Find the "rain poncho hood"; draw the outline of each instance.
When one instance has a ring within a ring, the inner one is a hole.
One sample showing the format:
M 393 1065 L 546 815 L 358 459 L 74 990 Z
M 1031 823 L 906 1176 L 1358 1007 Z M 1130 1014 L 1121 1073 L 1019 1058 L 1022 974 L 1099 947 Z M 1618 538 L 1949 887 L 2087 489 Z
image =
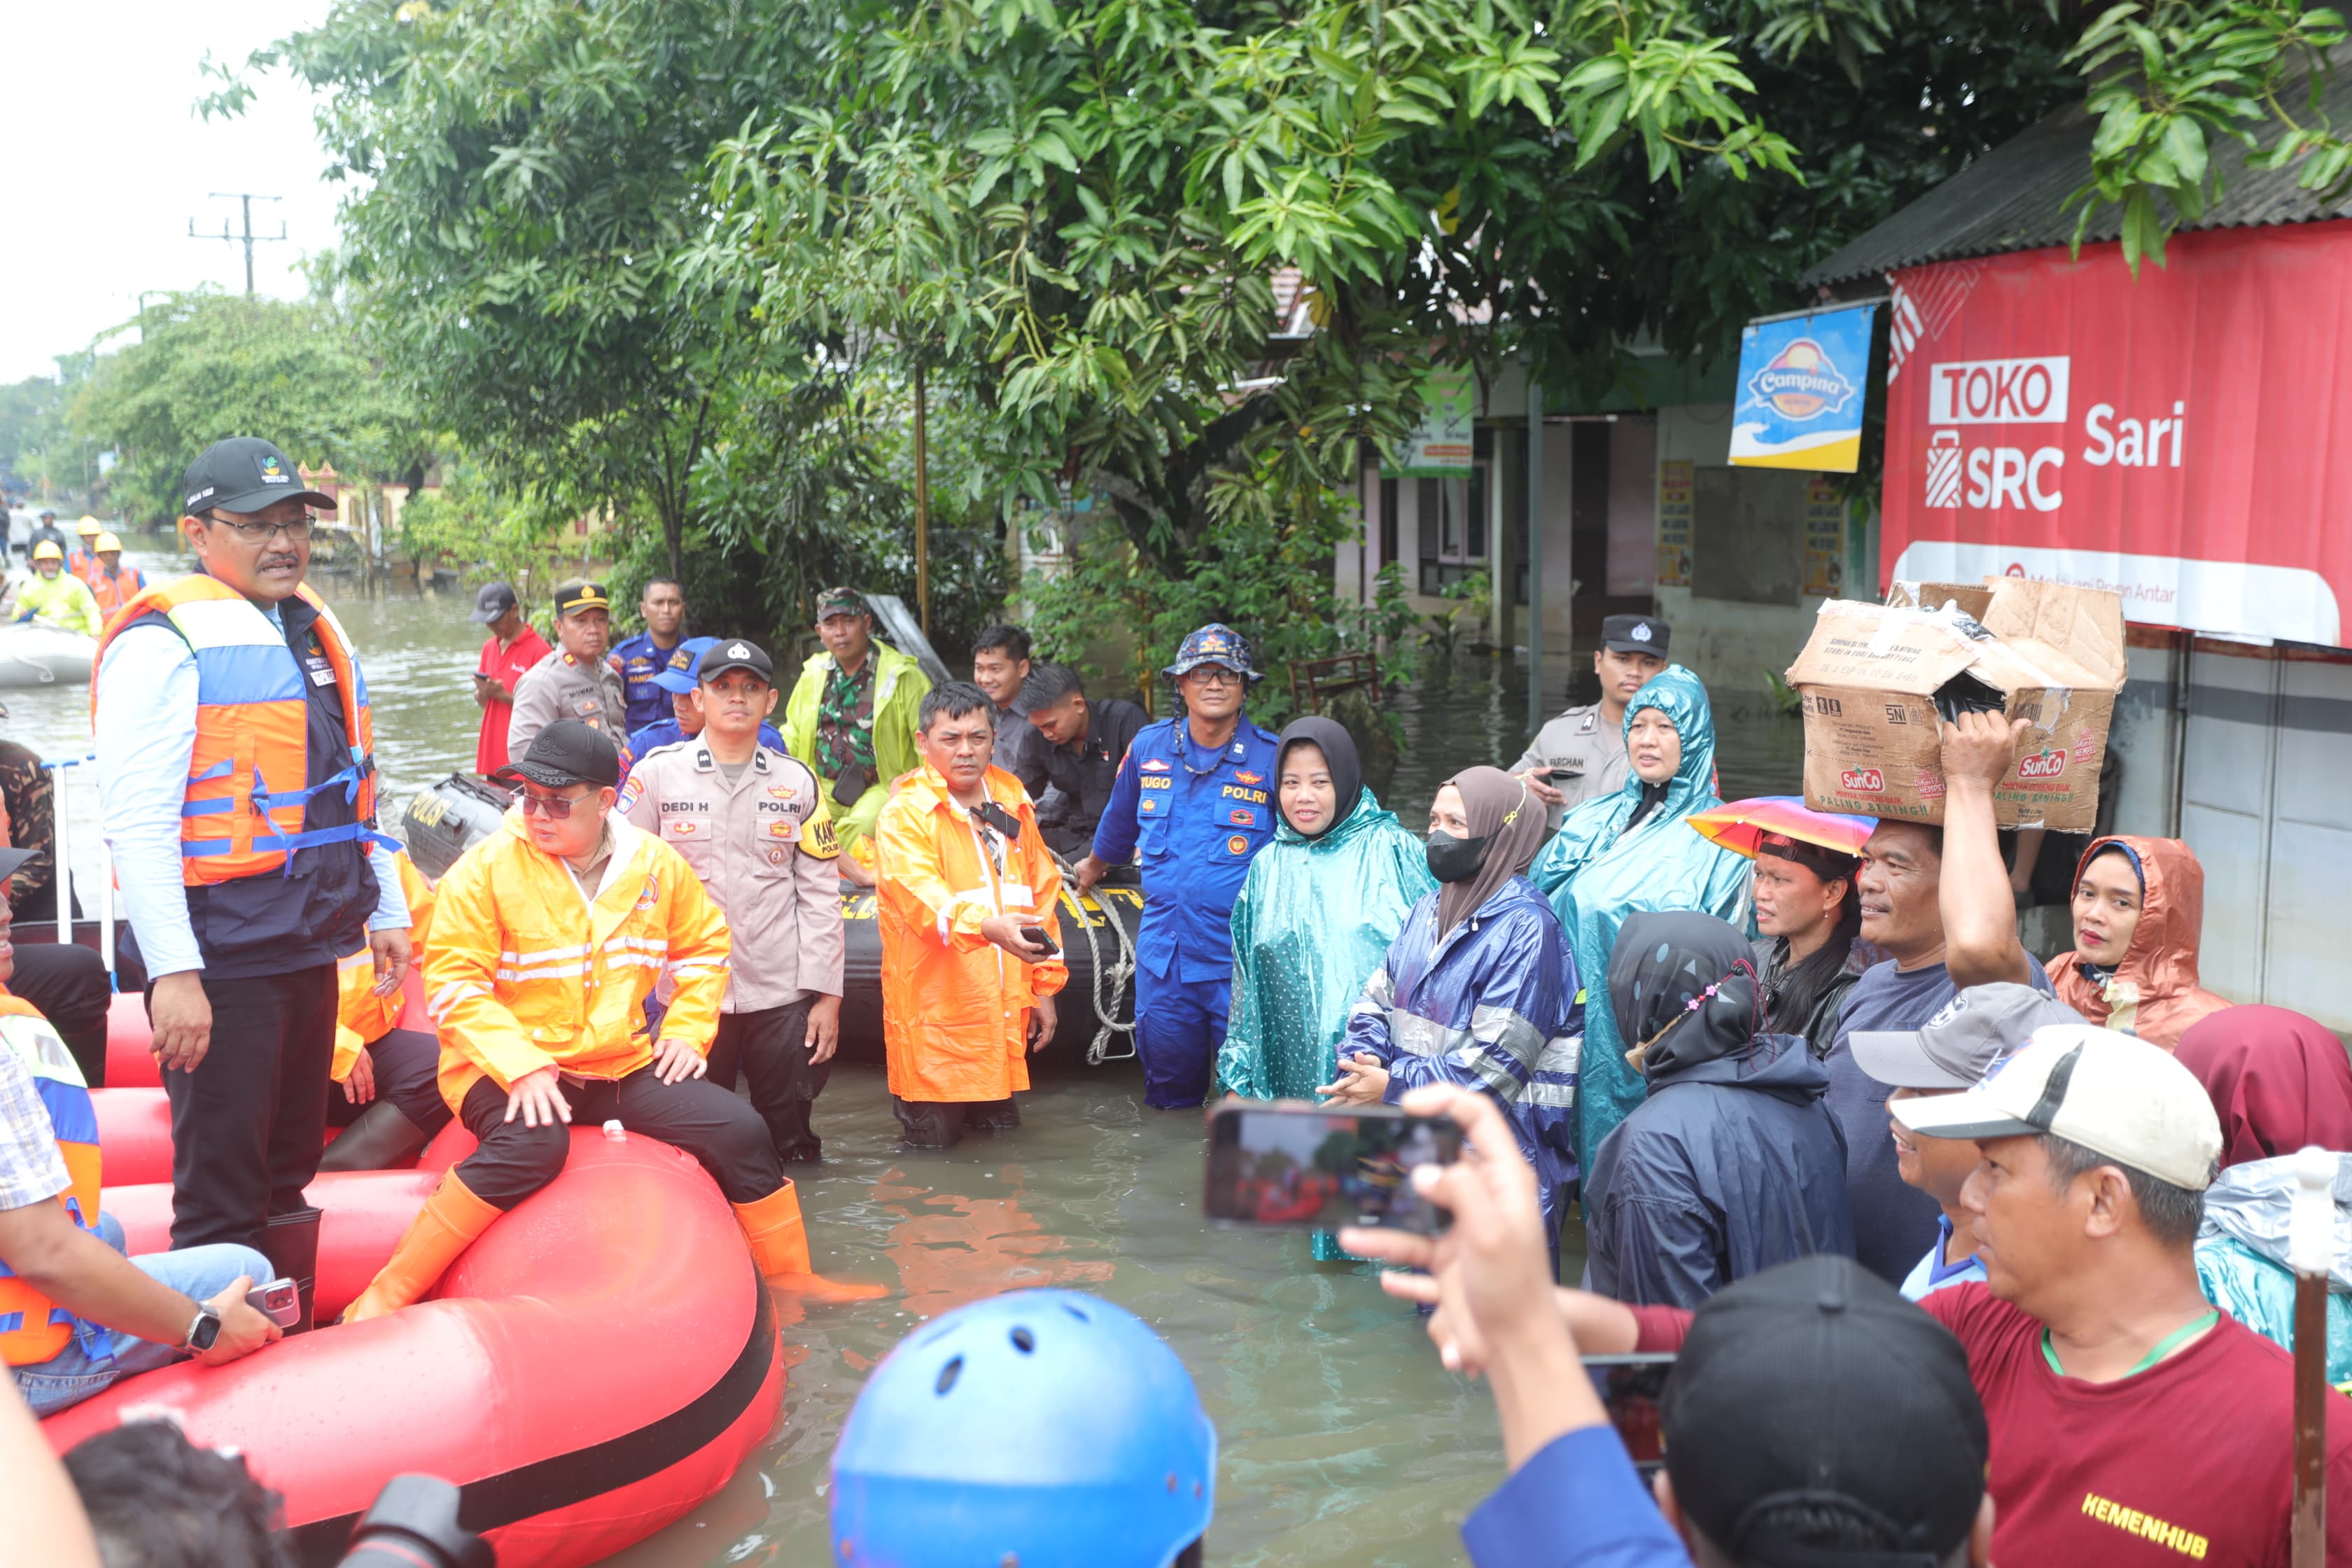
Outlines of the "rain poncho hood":
M 1333 821 L 1317 837 L 1324 837 L 1350 822 L 1364 794 L 1360 758 L 1350 734 L 1334 720 L 1310 715 L 1292 721 L 1276 737 L 1276 781 L 1278 785 L 1285 759 L 1294 744 L 1312 744 L 1322 753 L 1335 789 Z M 1284 827 L 1289 826 L 1277 806 L 1277 823 Z
M 2094 858 L 2118 848 L 2138 873 L 2143 889 L 2142 911 L 2121 963 L 2102 980 L 2073 951 L 2060 955 L 2046 967 L 2057 996 L 2089 1021 L 2171 1048 L 2193 1023 L 2230 1005 L 2200 985 L 2198 961 L 2202 916 L 2203 872 L 2194 851 L 2179 840 L 2116 836 L 2095 840 L 2077 865 L 2077 882 Z
M 2209 1300 L 2251 1329 L 2287 1349 L 2293 1349 L 2295 1283 L 2286 1259 L 2296 1160 L 2291 1154 L 2227 1166 L 2208 1190 L 2195 1254 L 2200 1281 Z M 2326 1378 L 2333 1384 L 2352 1380 L 2352 1155 L 2339 1154 L 2333 1186 L 2335 1208 L 2326 1309 Z
M 1620 929 L 1630 914 L 1660 910 L 1701 911 L 1744 925 L 1748 918 L 1748 861 L 1685 826 L 1688 815 L 1721 805 L 1713 791 L 1715 741 L 1710 707 L 1702 682 L 1684 667 L 1671 665 L 1645 684 L 1626 706 L 1625 729 L 1644 708 L 1658 708 L 1674 722 L 1682 745 L 1681 761 L 1662 801 L 1629 833 L 1625 826 L 1643 799 L 1641 780 L 1633 774 L 1617 795 L 1588 802 L 1565 817 L 1559 833 L 1534 861 L 1529 879 L 1549 898 L 1570 942 L 1579 973 L 1597 983 L 1606 976 Z M 1643 1097 L 1641 1076 L 1623 1058 L 1632 1042 L 1624 1039 L 1604 986 L 1595 983 L 1588 991 L 1578 1087 L 1574 1151 L 1583 1168 L 1601 1142 Z
M 1312 1099 L 1316 1089 L 1336 1079 L 1339 1047 L 1348 1029 L 1349 1011 L 1387 953 L 1416 900 L 1434 890 L 1422 842 L 1404 830 L 1370 791 L 1359 788 L 1354 808 L 1333 827 L 1309 838 L 1278 817 L 1275 839 L 1255 858 L 1231 915 L 1234 962 L 1228 1032 L 1216 1061 L 1217 1078 L 1227 1091 L 1253 1099 Z M 1345 1257 L 1327 1233 L 1317 1232 L 1312 1250 L 1319 1260 Z
M 2340 1041 L 2319 1023 L 2292 1010 L 2268 1005 L 2241 1005 L 2210 1015 L 2189 1028 L 2175 1049 L 2176 1058 L 2197 1077 L 2212 1100 L 2223 1131 L 2222 1166 L 2289 1155 L 2312 1143 L 2338 1152 L 2352 1152 L 2352 1066 Z
M 1829 1074 L 1801 1037 L 1759 1033 L 1762 1008 L 1748 943 L 1732 926 L 1712 916 L 1679 912 L 1634 915 L 1626 921 L 1608 976 L 1613 1009 L 1630 1035 L 1637 1035 L 1650 1095 L 1598 1146 L 1589 1171 L 1585 1197 L 1592 1289 L 1623 1301 L 1695 1308 L 1724 1286 L 1779 1263 L 1822 1251 L 1852 1256 L 1854 1237 L 1844 1188 L 1845 1144 L 1825 1100 Z

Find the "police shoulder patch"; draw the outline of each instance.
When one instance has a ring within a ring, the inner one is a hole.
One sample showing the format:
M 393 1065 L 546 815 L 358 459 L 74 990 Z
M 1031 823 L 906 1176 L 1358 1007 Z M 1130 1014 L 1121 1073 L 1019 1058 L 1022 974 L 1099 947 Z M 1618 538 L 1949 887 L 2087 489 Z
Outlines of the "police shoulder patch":
M 1248 841 L 1245 837 L 1237 834 L 1230 837 L 1227 841 L 1227 847 L 1229 853 L 1235 855 L 1246 854 L 1248 847 Z

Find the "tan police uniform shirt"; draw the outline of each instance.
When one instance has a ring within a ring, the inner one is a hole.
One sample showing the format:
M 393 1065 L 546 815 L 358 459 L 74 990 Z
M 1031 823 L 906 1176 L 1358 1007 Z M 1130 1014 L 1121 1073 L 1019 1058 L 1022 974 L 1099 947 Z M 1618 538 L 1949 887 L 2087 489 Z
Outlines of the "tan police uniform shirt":
M 732 782 L 699 737 L 656 749 L 636 761 L 620 795 L 620 807 L 632 824 L 658 837 L 686 858 L 726 916 L 733 942 L 730 983 L 723 1012 L 745 1014 L 787 1005 L 812 993 L 838 996 L 843 993 L 845 938 L 834 830 L 813 771 L 788 754 L 761 746 Z
M 1622 723 L 1609 723 L 1597 705 L 1572 707 L 1545 724 L 1509 772 L 1519 773 L 1537 768 L 1567 768 L 1577 776 L 1548 781 L 1566 797 L 1563 805 L 1548 809 L 1549 826 L 1556 831 L 1567 811 L 1592 799 L 1617 793 L 1632 772 Z
M 625 698 L 621 678 L 606 660 L 587 667 L 559 647 L 525 672 L 517 682 L 508 735 L 509 760 L 520 761 L 532 738 L 549 723 L 566 718 L 579 720 L 606 734 L 617 747 L 625 743 Z

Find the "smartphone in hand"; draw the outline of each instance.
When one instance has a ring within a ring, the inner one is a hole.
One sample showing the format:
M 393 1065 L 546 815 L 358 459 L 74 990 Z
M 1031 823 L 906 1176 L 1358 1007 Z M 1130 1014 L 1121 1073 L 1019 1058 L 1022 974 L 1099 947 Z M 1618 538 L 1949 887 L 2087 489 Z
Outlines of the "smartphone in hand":
M 300 1310 L 298 1287 L 292 1279 L 281 1277 L 253 1287 L 246 1293 L 247 1303 L 282 1329 L 290 1329 L 299 1321 Z
M 1430 1236 L 1444 1228 L 1448 1217 L 1413 1189 L 1410 1173 L 1420 1164 L 1450 1164 L 1461 1157 L 1461 1130 L 1449 1119 L 1410 1116 L 1391 1107 L 1321 1107 L 1300 1103 L 1257 1102 L 1220 1105 L 1211 1116 L 1203 1211 L 1217 1224 L 1318 1230 L 1352 1226 L 1396 1228 Z
M 1018 932 L 1025 942 L 1045 949 L 1048 957 L 1059 956 L 1060 949 L 1041 926 L 1021 926 Z

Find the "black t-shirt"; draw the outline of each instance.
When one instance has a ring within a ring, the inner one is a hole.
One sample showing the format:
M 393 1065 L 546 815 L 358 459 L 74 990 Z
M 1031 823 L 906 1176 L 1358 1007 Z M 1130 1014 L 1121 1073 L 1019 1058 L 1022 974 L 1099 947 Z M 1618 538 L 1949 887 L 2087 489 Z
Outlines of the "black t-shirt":
M 1037 734 L 1022 759 L 1021 779 L 1034 799 L 1042 799 L 1048 785 L 1058 789 L 1068 804 L 1066 812 L 1044 829 L 1047 844 L 1065 856 L 1090 853 L 1096 828 L 1111 795 L 1118 766 L 1136 735 L 1150 720 L 1137 704 L 1121 699 L 1089 700 L 1089 726 L 1084 741 L 1075 745 L 1051 746 Z
M 1846 996 L 1827 1064 L 1831 1082 L 1826 1099 L 1844 1131 L 1847 1149 L 1847 1182 L 1859 1262 L 1898 1287 L 1937 1237 L 1940 1210 L 1932 1196 L 1902 1182 L 1890 1131 L 1887 1103 L 1892 1089 L 1867 1077 L 1853 1059 L 1848 1037 L 1853 1032 L 1913 1031 L 1927 1024 L 1958 993 L 1942 963 L 1901 972 L 1891 960 L 1869 967 Z M 2028 954 L 2032 984 L 2045 994 L 2055 994 L 2040 963 Z

